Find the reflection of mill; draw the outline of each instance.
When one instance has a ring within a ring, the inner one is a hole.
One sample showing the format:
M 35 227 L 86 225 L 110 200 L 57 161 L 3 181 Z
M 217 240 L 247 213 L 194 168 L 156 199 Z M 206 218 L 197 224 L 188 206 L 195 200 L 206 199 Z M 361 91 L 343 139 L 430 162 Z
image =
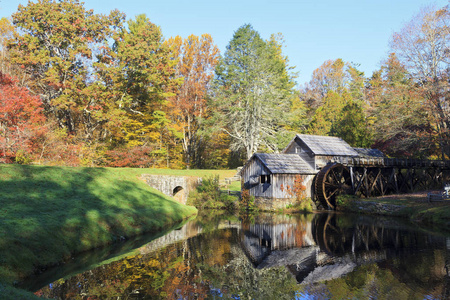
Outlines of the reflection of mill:
M 384 261 L 398 257 L 409 257 L 418 251 L 437 247 L 445 250 L 447 248 L 445 239 L 437 237 L 431 237 L 417 232 L 413 233 L 403 230 L 398 225 L 390 224 L 374 224 L 373 219 L 367 220 L 360 216 L 357 223 L 353 219 L 334 214 L 317 214 L 308 227 L 305 223 L 280 222 L 275 225 L 254 224 L 245 226 L 241 238 L 241 245 L 246 255 L 258 269 L 283 266 L 287 267 L 296 278 L 299 283 L 311 283 L 340 277 L 352 271 L 358 266 Z M 450 256 L 450 248 L 445 252 Z M 447 268 L 450 263 L 447 260 Z M 443 270 L 442 276 L 446 275 Z
M 228 270 L 243 267 L 239 263 L 241 258 L 252 263 L 253 267 L 263 272 L 273 268 L 285 267 L 299 283 L 305 284 L 321 282 L 358 273 L 358 266 L 373 267 L 384 269 L 396 276 L 400 282 L 414 282 L 414 286 L 420 286 L 425 290 L 434 284 L 424 280 L 414 269 L 417 263 L 416 257 L 425 257 L 417 254 L 430 251 L 434 253 L 431 259 L 438 259 L 430 271 L 442 283 L 440 287 L 444 289 L 440 295 L 448 298 L 450 291 L 450 277 L 446 268 L 450 270 L 450 240 L 439 236 L 424 234 L 388 219 L 339 215 L 325 213 L 316 215 L 309 220 L 304 216 L 292 217 L 276 215 L 261 215 L 250 221 L 221 221 L 207 230 L 200 225 L 193 222 L 141 248 L 141 253 L 150 253 L 174 243 L 183 243 L 180 252 L 188 263 L 193 266 L 199 262 L 222 266 Z M 425 268 L 432 265 L 424 258 L 418 268 Z M 236 252 L 231 251 L 232 245 L 236 245 Z M 403 270 L 410 267 L 408 272 Z

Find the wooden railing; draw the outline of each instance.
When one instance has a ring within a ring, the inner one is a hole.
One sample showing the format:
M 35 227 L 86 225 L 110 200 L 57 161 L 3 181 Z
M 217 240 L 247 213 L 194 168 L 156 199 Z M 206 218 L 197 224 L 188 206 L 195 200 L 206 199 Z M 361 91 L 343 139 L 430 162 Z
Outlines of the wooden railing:
M 434 160 L 409 159 L 389 158 L 372 158 L 352 157 L 336 156 L 331 159 L 331 163 L 332 162 L 340 163 L 346 166 L 354 166 L 375 167 L 379 166 L 384 167 L 401 167 L 406 168 L 410 167 L 413 168 L 425 167 L 450 168 L 450 161 Z

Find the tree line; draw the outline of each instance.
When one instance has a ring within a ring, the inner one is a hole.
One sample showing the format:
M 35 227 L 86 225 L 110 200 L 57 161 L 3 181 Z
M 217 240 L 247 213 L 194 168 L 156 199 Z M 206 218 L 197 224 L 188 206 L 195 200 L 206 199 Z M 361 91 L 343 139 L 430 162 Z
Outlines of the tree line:
M 449 100 L 450 18 L 449 7 L 425 9 L 391 37 L 391 52 L 369 78 L 359 70 L 357 64 L 346 62 L 339 58 L 326 61 L 314 71 L 309 82 L 299 87 L 295 83 L 296 74 L 283 50 L 284 43 L 282 34 L 273 34 L 266 40 L 248 23 L 235 31 L 222 55 L 210 35 L 164 38 L 161 28 L 142 15 L 127 20 L 124 13 L 114 9 L 108 15 L 96 14 L 77 0 L 38 0 L 22 6 L 9 18 L 0 19 L 0 162 L 65 165 L 132 167 L 209 168 L 228 168 L 240 165 L 255 152 L 277 152 L 282 150 L 295 133 L 339 136 L 355 147 L 378 148 L 389 156 L 444 159 L 450 158 L 450 104 Z

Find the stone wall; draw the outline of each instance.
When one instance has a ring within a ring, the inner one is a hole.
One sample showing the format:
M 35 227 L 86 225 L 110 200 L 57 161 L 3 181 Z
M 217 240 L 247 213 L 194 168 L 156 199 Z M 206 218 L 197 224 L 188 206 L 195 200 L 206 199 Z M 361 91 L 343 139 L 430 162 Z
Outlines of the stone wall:
M 297 204 L 297 200 L 294 198 L 271 198 L 255 197 L 255 201 L 254 203 L 257 208 L 264 211 L 275 211 L 279 209 L 285 209 L 288 205 L 292 205 Z M 311 205 L 313 210 L 317 209 L 313 201 L 308 198 L 307 197 L 305 201 L 309 201 Z
M 160 175 L 142 174 L 141 179 L 143 180 L 150 186 L 158 190 L 169 197 L 173 197 L 176 201 L 181 203 L 185 205 L 190 191 L 194 190 L 201 182 L 201 178 L 196 177 L 184 176 Z
M 297 201 L 296 200 L 295 198 L 270 198 L 256 197 L 255 200 L 255 206 L 260 209 L 263 210 L 267 211 L 271 211 L 279 209 L 283 209 L 287 207 L 289 204 L 293 204 Z

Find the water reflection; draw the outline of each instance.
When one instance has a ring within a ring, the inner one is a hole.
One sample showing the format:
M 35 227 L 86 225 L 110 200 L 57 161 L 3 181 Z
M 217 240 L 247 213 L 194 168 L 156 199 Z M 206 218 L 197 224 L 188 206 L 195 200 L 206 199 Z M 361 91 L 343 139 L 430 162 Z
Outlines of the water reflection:
M 389 219 L 332 214 L 292 216 L 265 214 L 250 218 L 239 218 L 232 216 L 216 216 L 208 214 L 137 249 L 133 255 L 101 266 L 68 278 L 55 281 L 38 290 L 37 295 L 59 299 L 203 299 L 215 298 L 236 299 L 370 299 L 450 299 L 450 238 L 426 233 Z

